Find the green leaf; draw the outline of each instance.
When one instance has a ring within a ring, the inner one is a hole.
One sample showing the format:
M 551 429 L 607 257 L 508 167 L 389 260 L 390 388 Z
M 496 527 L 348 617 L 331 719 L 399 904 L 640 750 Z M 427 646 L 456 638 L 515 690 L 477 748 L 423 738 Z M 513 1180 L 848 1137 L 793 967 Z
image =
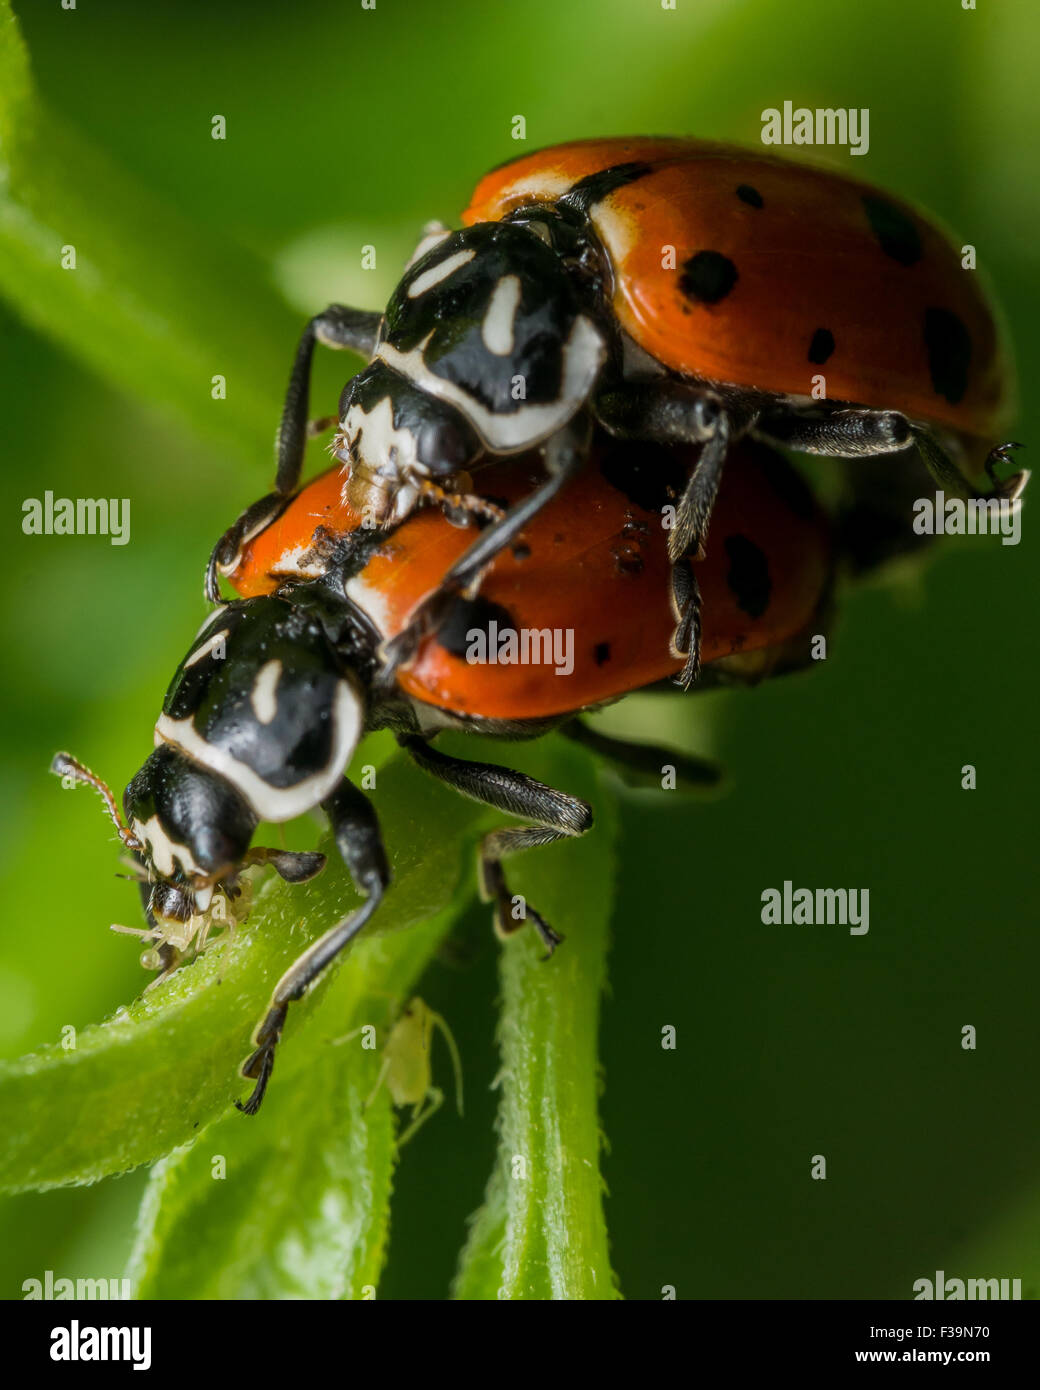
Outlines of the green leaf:
M 511 861 L 510 885 L 567 936 L 549 962 L 533 930 L 521 932 L 503 948 L 501 971 L 503 1000 L 499 1029 L 501 1056 L 498 1160 L 482 1208 L 473 1221 L 454 1290 L 457 1299 L 610 1299 L 618 1296 L 610 1266 L 599 1162 L 597 1036 L 613 892 L 616 815 L 609 797 L 596 794 L 595 768 L 585 755 L 556 741 L 512 757 L 526 772 L 595 801 L 598 822 L 586 837 Z
M 152 1299 L 372 1298 L 386 1251 L 395 1146 L 390 1101 L 383 1087 L 366 1103 L 377 1081 L 379 1053 L 362 1048 L 361 1039 L 325 1038 L 287 1084 L 273 1085 L 256 1123 L 243 1123 L 237 1112 L 212 1126 L 192 1146 L 179 1149 L 155 1165 L 139 1216 L 137 1237 L 128 1272 L 136 1297 Z M 400 939 L 371 941 L 358 948 L 340 979 L 335 1022 L 348 1034 L 367 1022 L 377 1025 L 387 1016 L 388 999 L 368 991 L 374 985 L 400 999 L 407 998 L 422 966 L 450 928 L 454 908 L 409 933 L 404 951 Z
M 240 247 L 216 237 L 144 187 L 43 105 L 34 90 L 24 43 L 6 0 L 0 0 L 0 291 L 29 322 L 122 389 L 174 410 L 201 432 L 252 461 L 269 455 L 273 401 L 281 400 L 288 369 L 287 346 L 299 332 L 294 316 L 270 285 L 264 264 Z M 200 121 L 196 137 L 202 154 L 211 142 L 208 123 Z M 226 398 L 213 400 L 211 377 L 226 378 Z
M 93 1181 L 153 1160 L 188 1141 L 247 1088 L 236 1073 L 275 983 L 310 941 L 357 905 L 358 899 L 333 844 L 325 839 L 329 867 L 308 885 L 266 884 L 245 926 L 108 1022 L 82 1029 L 71 1052 L 57 1044 L 0 1067 L 0 1190 L 14 1191 Z M 350 965 L 322 978 L 306 998 L 292 1006 L 271 1089 L 291 1087 L 294 1075 L 327 1049 L 326 1038 L 343 1032 L 357 985 L 353 961 L 363 958 L 364 986 L 371 993 L 399 993 L 401 984 L 415 978 L 436 945 L 437 933 L 390 935 L 464 904 L 472 894 L 473 876 L 468 854 L 460 881 L 460 850 L 489 813 L 428 779 L 401 756 L 379 771 L 377 789 L 372 792 L 394 869 L 394 883 L 365 941 L 350 952 Z M 244 1125 L 265 1123 L 263 1110 L 257 1120 L 234 1116 Z

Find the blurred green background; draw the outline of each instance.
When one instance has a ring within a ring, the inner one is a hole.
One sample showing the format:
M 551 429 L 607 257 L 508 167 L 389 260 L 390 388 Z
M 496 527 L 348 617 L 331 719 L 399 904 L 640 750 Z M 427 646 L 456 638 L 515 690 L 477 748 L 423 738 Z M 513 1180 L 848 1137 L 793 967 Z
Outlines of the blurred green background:
M 55 748 L 72 748 L 120 788 L 144 758 L 165 684 L 202 615 L 200 572 L 215 534 L 267 485 L 281 390 L 302 319 L 332 299 L 379 308 L 426 219 L 455 220 L 484 169 L 542 144 L 603 133 L 681 133 L 756 143 L 765 106 L 870 107 L 870 155 L 833 162 L 929 207 L 972 243 L 1008 314 L 1023 387 L 1017 438 L 1035 443 L 1040 284 L 1035 73 L 1040 13 L 1030 0 L 979 0 L 976 12 L 953 0 L 695 0 L 600 0 L 590 3 L 379 0 L 374 12 L 338 0 L 259 8 L 243 0 L 143 6 L 95 0 L 76 9 L 16 3 L 41 93 L 55 111 L 170 209 L 169 234 L 137 248 L 161 280 L 182 220 L 238 247 L 228 265 L 259 265 L 285 300 L 280 332 L 261 342 L 249 322 L 226 324 L 228 350 L 195 363 L 204 399 L 214 372 L 253 402 L 251 432 L 215 420 L 211 435 L 188 430 L 159 381 L 153 402 L 123 392 L 42 333 L 30 306 L 0 307 L 6 566 L 3 620 L 0 1046 L 11 1057 L 112 1012 L 142 987 L 135 949 L 107 932 L 110 921 L 138 922 L 134 887 L 115 879 L 113 843 L 93 803 L 64 795 L 45 771 Z M 670 1284 L 681 1298 L 910 1297 L 914 1280 L 935 1275 L 1022 1277 L 1026 1297 L 1040 1293 L 1040 1111 L 1036 1105 L 1038 941 L 1032 816 L 1039 762 L 1030 720 L 1038 671 L 1031 507 L 1018 549 L 982 537 L 949 543 L 919 580 L 850 594 L 827 663 L 810 674 L 739 693 L 625 705 L 613 722 L 720 755 L 734 774 L 729 796 L 703 805 L 627 797 L 602 1047 L 608 1224 L 623 1292 L 655 1299 Z M 483 911 L 473 911 L 421 992 L 452 1023 L 467 1071 L 466 1121 L 444 1110 L 405 1153 L 397 1175 L 390 1259 L 380 1296 L 443 1297 L 493 1158 L 495 949 Z M 28 1276 L 118 1276 L 127 1253 L 143 1172 L 86 1189 L 7 1199 L 0 1207 L 0 1296 L 17 1297 Z M 98 537 L 24 537 L 21 502 L 50 488 L 58 495 L 131 497 L 132 543 L 119 548 Z M 761 925 L 760 892 L 783 884 L 870 887 L 871 932 Z M 313 413 L 333 408 L 344 374 L 344 358 L 319 358 Z M 811 1155 L 827 1155 L 827 1181 L 810 1181 Z M 361 245 L 378 247 L 378 270 L 360 270 Z M 527 145 L 509 139 L 514 115 L 527 117 Z M 978 767 L 978 790 L 960 790 L 964 763 Z M 663 1025 L 678 1028 L 678 1050 L 661 1051 Z M 213 114 L 227 117 L 227 140 L 209 138 Z M 960 1048 L 964 1024 L 978 1028 L 977 1051 Z

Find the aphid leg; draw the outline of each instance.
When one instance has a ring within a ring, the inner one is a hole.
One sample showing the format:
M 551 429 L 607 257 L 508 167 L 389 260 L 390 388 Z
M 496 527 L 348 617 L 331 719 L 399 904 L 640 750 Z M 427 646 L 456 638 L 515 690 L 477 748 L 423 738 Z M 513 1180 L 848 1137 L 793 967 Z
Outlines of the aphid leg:
M 584 414 L 573 420 L 548 440 L 544 447 L 545 468 L 550 476 L 540 487 L 509 509 L 501 519 L 486 527 L 445 574 L 433 595 L 419 606 L 402 632 L 380 649 L 382 665 L 381 682 L 392 682 L 395 669 L 412 656 L 422 639 L 440 627 L 455 595 L 476 585 L 485 569 L 499 553 L 515 540 L 534 515 L 554 497 L 583 467 L 588 456 L 591 440 L 591 420 Z
M 392 1058 L 384 1056 L 376 1082 L 372 1090 L 364 1103 L 363 1109 L 367 1110 L 371 1105 L 382 1087 L 385 1083 L 392 1064 Z
M 354 939 L 374 914 L 390 882 L 390 873 L 375 811 L 361 792 L 345 780 L 322 805 L 330 820 L 338 848 L 359 892 L 367 895 L 362 905 L 318 939 L 296 960 L 275 987 L 268 1011 L 253 1037 L 255 1050 L 240 1069 L 243 1076 L 257 1081 L 253 1091 L 244 1104 L 236 1100 L 236 1106 L 249 1115 L 258 1112 L 273 1068 L 275 1050 L 282 1032 L 289 1004 L 300 998 L 338 954 Z
M 671 654 L 677 658 L 686 657 L 684 669 L 676 679 L 676 683 L 685 691 L 697 680 L 700 671 L 701 615 L 701 593 L 692 565 L 688 559 L 681 559 L 671 565 L 671 588 L 673 612 L 677 620 L 677 626 L 671 640 Z
M 536 823 L 489 832 L 481 842 L 479 877 L 482 898 L 494 904 L 495 931 L 504 939 L 531 920 L 550 954 L 562 938 L 531 906 L 514 902 L 500 861 L 512 854 L 585 833 L 593 823 L 592 809 L 583 801 L 538 782 L 522 773 L 498 765 L 464 761 L 441 753 L 417 735 L 398 738 L 419 766 L 469 798 L 519 817 L 529 818 Z
M 634 785 L 662 787 L 666 769 L 674 770 L 676 787 L 688 791 L 717 788 L 724 779 L 723 769 L 713 761 L 654 744 L 635 743 L 613 737 L 590 727 L 578 718 L 560 727 L 560 733 L 587 748 L 631 777 Z
M 400 1148 L 411 1140 L 422 1126 L 437 1112 L 443 1103 L 444 1097 L 442 1090 L 436 1086 L 431 1086 L 424 1097 L 413 1109 L 410 1122 L 397 1139 L 397 1147 Z

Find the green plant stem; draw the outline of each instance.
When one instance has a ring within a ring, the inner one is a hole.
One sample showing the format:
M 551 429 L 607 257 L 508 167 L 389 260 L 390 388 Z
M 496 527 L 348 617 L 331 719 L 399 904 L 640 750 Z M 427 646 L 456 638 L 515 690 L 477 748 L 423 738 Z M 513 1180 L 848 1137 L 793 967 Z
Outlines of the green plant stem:
M 501 971 L 499 1153 L 483 1208 L 474 1219 L 454 1290 L 457 1298 L 604 1299 L 618 1296 L 610 1267 L 599 1160 L 597 1037 L 613 888 L 613 845 L 617 820 L 608 797 L 595 795 L 595 774 L 587 758 L 556 749 L 553 774 L 569 788 L 596 800 L 597 823 L 591 835 L 548 852 L 539 862 L 518 860 L 511 882 L 551 921 L 567 924 L 568 938 L 547 963 L 535 933 L 526 930 L 503 947 Z M 524 770 L 540 776 L 540 750 L 525 750 Z

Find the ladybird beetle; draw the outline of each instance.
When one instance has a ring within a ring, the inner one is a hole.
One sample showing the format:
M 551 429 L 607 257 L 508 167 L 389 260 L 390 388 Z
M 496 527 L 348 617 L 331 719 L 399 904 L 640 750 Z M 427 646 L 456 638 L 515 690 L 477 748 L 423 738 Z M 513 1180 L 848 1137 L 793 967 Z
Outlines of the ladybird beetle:
M 975 273 L 961 269 L 960 253 L 941 230 L 910 206 L 852 178 L 739 148 L 680 138 L 616 138 L 559 144 L 502 165 L 481 179 L 463 216 L 463 230 L 430 229 L 381 315 L 333 305 L 307 324 L 295 359 L 278 437 L 275 492 L 250 508 L 216 546 L 207 576 L 207 594 L 217 598 L 217 573 L 233 570 L 242 545 L 267 523 L 300 480 L 314 342 L 354 350 L 370 360 L 342 392 L 334 450 L 346 467 L 347 500 L 379 525 L 396 523 L 422 500 L 469 492 L 471 470 L 487 460 L 541 446 L 547 476 L 463 551 L 386 656 L 400 662 L 444 615 L 446 598 L 477 583 L 488 563 L 585 464 L 592 416 L 618 437 L 703 446 L 681 495 L 668 547 L 673 563 L 701 551 L 729 444 L 748 432 L 805 452 L 855 459 L 901 453 L 914 444 L 943 489 L 962 495 L 974 491 L 955 460 L 974 473 L 979 445 L 1002 431 L 1011 406 L 1011 371 L 995 317 Z M 676 583 L 686 601 L 672 645 L 693 634 L 697 584 Z M 690 639 L 679 681 L 686 688 L 697 678 L 700 653 Z M 1017 473 L 999 486 L 1003 494 L 1017 497 L 1025 477 Z
M 66 753 L 52 767 L 100 790 L 124 844 L 141 866 L 150 941 L 173 944 L 198 935 L 183 925 L 211 909 L 215 894 L 235 896 L 243 868 L 268 862 L 290 883 L 310 878 L 324 866 L 323 855 L 249 847 L 259 822 L 282 822 L 320 806 L 329 817 L 337 847 L 365 901 L 312 944 L 279 980 L 242 1072 L 256 1084 L 243 1109 L 254 1114 L 263 1099 L 288 1008 L 372 917 L 390 881 L 390 871 L 374 808 L 343 775 L 363 732 L 388 727 L 418 766 L 463 794 L 526 822 L 487 833 L 480 847 L 480 887 L 502 936 L 519 929 L 501 861 L 514 853 L 588 831 L 593 813 L 583 801 L 502 766 L 461 760 L 431 746 L 442 729 L 525 739 L 557 727 L 613 760 L 641 771 L 670 764 L 685 783 L 704 785 L 717 780 L 717 768 L 646 744 L 635 749 L 579 724 L 576 715 L 671 676 L 686 659 L 668 646 L 673 578 L 659 506 L 685 484 L 688 450 L 607 442 L 594 448 L 588 468 L 528 522 L 523 539 L 496 557 L 477 596 L 456 595 L 444 623 L 391 673 L 378 654 L 471 543 L 470 532 L 437 509 L 412 516 L 390 534 L 365 528 L 332 470 L 310 484 L 244 548 L 231 580 L 244 596 L 214 609 L 172 678 L 155 730 L 156 748 L 124 791 L 124 823 L 108 788 Z M 698 569 L 704 614 L 694 605 L 705 662 L 723 678 L 748 680 L 806 663 L 808 638 L 829 596 L 832 557 L 829 524 L 790 465 L 761 443 L 737 444 L 719 494 L 712 551 L 678 568 Z M 486 495 L 507 506 L 543 478 L 541 458 L 534 454 L 496 463 L 480 474 Z M 530 906 L 525 913 L 551 951 L 561 938 Z M 561 654 L 554 633 L 570 635 Z
M 439 629 L 391 673 L 399 691 L 443 712 L 442 718 L 468 729 L 474 719 L 503 721 L 511 734 L 526 721 L 549 720 L 667 679 L 683 666 L 684 655 L 668 647 L 674 623 L 667 601 L 672 573 L 659 513 L 684 487 L 691 449 L 650 444 L 640 448 L 605 437 L 597 441 L 586 470 L 529 522 L 519 542 L 495 558 L 476 595 L 454 595 Z M 714 677 L 756 675 L 778 659 L 786 639 L 803 632 L 819 605 L 831 564 L 826 522 L 804 482 L 776 452 L 753 440 L 733 448 L 733 463 L 716 509 L 717 542 L 702 560 L 682 567 L 698 573 L 704 618 L 699 645 Z M 470 543 L 470 527 L 453 525 L 438 511 L 421 511 L 389 535 L 363 527 L 361 516 L 343 495 L 338 470 L 331 469 L 308 484 L 272 524 L 244 548 L 230 582 L 243 597 L 258 597 L 319 580 L 371 620 L 381 648 L 407 629 L 412 614 Z M 483 494 L 508 507 L 545 478 L 538 454 L 492 464 L 479 474 Z M 558 676 L 548 634 L 574 632 L 572 670 Z M 539 634 L 535 661 L 508 659 L 516 633 Z

